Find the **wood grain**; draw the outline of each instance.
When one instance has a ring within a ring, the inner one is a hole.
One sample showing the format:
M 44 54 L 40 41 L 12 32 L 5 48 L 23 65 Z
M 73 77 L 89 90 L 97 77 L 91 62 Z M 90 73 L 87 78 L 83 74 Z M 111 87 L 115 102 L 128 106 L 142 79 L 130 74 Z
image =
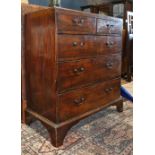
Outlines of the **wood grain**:
M 71 127 L 73 125 L 83 118 L 108 106 L 113 105 L 117 105 L 117 110 L 121 112 L 123 109 L 122 99 L 120 97 L 120 86 L 121 64 L 121 47 L 122 38 L 120 34 L 122 20 L 106 16 L 103 16 L 60 8 L 54 7 L 56 8 L 49 8 L 29 13 L 25 17 L 25 56 L 24 54 L 26 77 L 26 92 L 27 106 L 23 107 L 27 112 L 30 115 L 40 120 L 47 129 L 51 137 L 51 143 L 57 147 L 63 144 L 63 140 L 67 132 Z M 99 27 L 104 27 L 106 21 L 111 22 L 111 21 L 115 22 L 116 28 L 114 27 L 112 33 L 108 33 L 108 31 L 101 31 Z M 100 26 L 97 28 L 96 21 L 101 20 Z
M 61 122 L 82 114 L 91 110 L 99 107 L 109 103 L 110 102 L 120 97 L 120 79 L 115 79 L 117 80 L 106 81 L 102 83 L 95 84 L 91 86 L 76 90 L 69 92 L 59 96 L 59 121 Z
M 95 58 L 89 59 L 80 59 L 82 60 L 63 62 L 58 64 L 58 91 L 61 92 L 66 90 L 67 89 L 71 89 L 80 87 L 82 85 L 86 85 L 97 81 L 101 81 L 114 78 L 121 75 L 121 58 L 120 54 L 116 54 L 112 55 L 109 55 Z
M 104 55 L 116 53 L 120 53 L 121 51 L 122 41 L 121 37 L 102 36 L 84 35 L 68 35 L 64 34 L 62 35 L 58 35 L 58 55 L 59 61 L 71 60 L 76 59 L 87 58 L 91 57 L 95 57 L 98 55 Z

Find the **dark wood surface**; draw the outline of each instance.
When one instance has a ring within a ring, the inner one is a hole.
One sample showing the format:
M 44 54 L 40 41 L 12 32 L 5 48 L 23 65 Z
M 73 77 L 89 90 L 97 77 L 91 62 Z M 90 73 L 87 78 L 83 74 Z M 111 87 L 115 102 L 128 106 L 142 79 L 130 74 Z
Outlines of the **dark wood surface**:
M 34 12 L 35 13 L 30 13 L 25 16 L 25 51 L 26 89 L 27 106 L 26 109 L 27 113 L 26 118 L 30 115 L 40 120 L 47 128 L 51 137 L 51 142 L 55 147 L 62 145 L 65 136 L 70 127 L 83 118 L 108 106 L 112 105 L 116 105 L 119 112 L 122 112 L 122 100 L 120 97 L 120 86 L 121 64 L 121 41 L 122 21 L 119 19 L 106 16 L 100 16 L 93 14 L 59 8 L 47 8 L 47 9 Z M 117 28 L 113 29 L 112 33 L 108 33 L 104 31 L 100 33 L 97 30 L 97 22 L 99 18 L 102 19 L 101 25 L 104 25 L 104 22 L 114 22 Z M 74 21 L 75 17 L 78 21 Z
M 58 57 L 60 61 L 77 59 L 84 58 L 95 57 L 98 55 L 103 55 L 116 53 L 121 52 L 122 39 L 121 37 L 103 36 L 84 35 L 58 35 Z
M 106 34 L 116 34 L 121 35 L 122 34 L 122 30 L 120 29 L 121 25 L 121 22 L 116 21 L 112 20 L 108 20 L 98 19 L 97 22 L 97 34 L 101 35 Z
M 25 32 L 25 18 L 24 18 L 26 14 L 34 12 L 45 9 L 47 9 L 47 7 L 43 7 L 36 5 L 28 5 L 24 3 L 21 3 L 21 62 L 22 60 L 21 69 L 21 74 L 22 72 L 21 78 L 22 84 L 21 82 L 22 87 L 21 92 L 21 99 L 22 105 L 21 103 L 22 111 L 21 109 L 22 113 L 22 122 L 25 123 L 25 119 L 26 119 L 25 115 L 25 111 L 27 107 L 27 98 L 26 83 L 26 79 L 25 62 L 25 53 L 26 55 L 25 48 L 25 34 L 24 36 Z
M 106 104 L 120 97 L 120 90 L 119 92 L 120 86 L 120 79 L 115 79 L 117 80 L 113 80 L 102 82 L 104 83 L 99 83 L 92 85 L 91 86 L 76 90 L 63 94 L 59 96 L 59 113 L 58 111 L 59 121 L 61 122 L 69 119 L 94 109 Z
M 81 6 L 81 10 L 90 9 L 90 12 L 93 13 L 98 13 L 103 12 L 108 15 L 110 16 L 114 16 L 115 15 L 114 10 L 113 8 L 115 4 L 122 4 L 124 8 L 121 16 L 119 17 L 123 19 L 123 28 L 122 45 L 122 77 L 128 81 L 128 82 L 132 81 L 133 75 L 133 38 L 130 38 L 129 35 L 130 34 L 128 30 L 129 29 L 128 26 L 130 23 L 128 20 L 128 12 L 133 12 L 133 1 L 131 0 L 116 0 L 114 1 L 104 2 L 104 3 L 97 5 L 93 5 Z M 106 33 L 109 31 L 106 25 L 106 23 L 104 20 L 103 24 L 102 24 L 101 20 L 99 23 L 101 23 L 102 25 L 98 24 L 99 28 L 99 33 L 102 34 Z M 114 33 L 116 32 L 114 29 Z M 113 31 L 112 29 L 111 31 Z M 133 21 L 132 22 L 133 24 Z
M 58 13 L 57 14 L 57 20 L 58 32 L 60 33 L 77 34 L 95 34 L 96 30 L 96 19 L 92 17 L 88 17 L 80 15 L 80 16 L 73 12 L 68 12 L 66 13 L 62 13 L 64 14 Z
M 39 11 L 35 13 L 31 14 L 27 14 L 25 18 L 26 19 L 25 23 L 26 23 L 25 37 L 26 51 L 25 59 L 26 63 L 26 77 L 27 89 L 28 107 L 37 112 L 43 115 L 47 113 L 47 110 L 51 112 L 51 120 L 55 122 L 56 120 L 56 84 L 55 86 L 56 80 L 56 74 L 54 74 L 56 71 L 55 47 L 54 33 L 55 33 L 54 13 L 52 9 L 48 9 L 45 11 Z
M 81 60 L 65 62 L 59 63 L 58 68 L 58 91 L 60 92 L 69 89 L 71 89 L 79 87 L 82 85 L 86 85 L 97 81 L 101 81 L 114 78 L 118 76 L 120 76 L 121 70 L 121 58 L 120 54 L 116 55 L 110 55 L 96 58 L 90 59 L 81 59 Z

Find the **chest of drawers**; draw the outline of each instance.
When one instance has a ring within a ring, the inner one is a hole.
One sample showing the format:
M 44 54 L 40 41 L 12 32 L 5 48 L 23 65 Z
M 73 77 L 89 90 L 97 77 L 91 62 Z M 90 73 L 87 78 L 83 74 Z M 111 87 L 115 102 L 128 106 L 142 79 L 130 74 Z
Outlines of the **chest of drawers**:
M 122 20 L 115 18 L 65 9 L 61 8 L 49 8 L 27 14 L 25 17 L 25 57 L 26 85 L 27 102 L 26 117 L 30 116 L 40 120 L 47 129 L 51 137 L 51 143 L 56 147 L 63 144 L 63 140 L 68 130 L 76 123 L 80 120 L 110 105 L 116 105 L 118 111 L 121 112 L 123 108 L 122 100 L 120 96 L 121 57 L 121 53 L 122 39 L 121 35 L 122 27 Z

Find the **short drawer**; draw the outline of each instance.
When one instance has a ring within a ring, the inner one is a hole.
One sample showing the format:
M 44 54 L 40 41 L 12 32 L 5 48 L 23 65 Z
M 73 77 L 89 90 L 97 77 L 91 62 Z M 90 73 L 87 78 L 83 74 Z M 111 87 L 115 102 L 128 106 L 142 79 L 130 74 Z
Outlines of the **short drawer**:
M 100 36 L 86 35 L 58 35 L 58 56 L 59 60 L 68 60 L 80 58 L 84 58 L 91 57 L 99 55 L 109 54 L 121 52 L 121 50 L 122 42 L 121 37 Z
M 58 56 L 59 60 L 67 59 L 82 58 L 94 56 L 96 56 L 97 52 L 96 43 L 96 38 L 95 36 L 87 35 L 58 35 Z
M 97 54 L 100 55 L 107 55 L 116 53 L 120 53 L 122 49 L 122 38 L 118 36 L 97 36 L 96 39 L 96 46 Z
M 96 18 L 84 16 L 74 12 L 74 13 L 67 12 L 63 13 L 59 12 L 61 13 L 58 12 L 56 15 L 58 31 L 58 33 L 76 34 L 95 34 L 96 32 Z
M 97 33 L 98 35 L 109 34 L 116 34 L 121 35 L 122 31 L 122 22 L 118 20 L 114 21 L 116 20 L 109 20 L 97 19 Z
M 101 106 L 103 106 L 114 100 L 119 98 L 120 96 L 120 79 L 114 79 L 116 80 L 112 80 L 97 84 L 84 88 L 76 90 L 63 94 L 59 96 L 59 115 L 58 113 L 59 121 L 61 122 L 80 115 L 92 110 Z
M 87 59 L 83 59 L 74 61 L 62 62 L 58 64 L 58 83 L 57 81 L 58 87 L 58 92 L 62 92 L 68 90 L 68 89 L 72 89 L 89 84 L 93 82 L 105 80 L 111 78 L 118 76 L 120 76 L 121 72 L 121 55 L 119 54 L 112 54 L 114 55 L 102 56 L 95 58 Z

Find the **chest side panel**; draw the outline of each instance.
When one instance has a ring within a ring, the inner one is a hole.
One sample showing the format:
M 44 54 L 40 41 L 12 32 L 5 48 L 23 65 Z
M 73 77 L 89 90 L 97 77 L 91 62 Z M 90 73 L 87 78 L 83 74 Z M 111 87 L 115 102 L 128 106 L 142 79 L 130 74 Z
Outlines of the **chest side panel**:
M 28 104 L 28 108 L 29 108 L 34 111 L 39 113 L 53 121 L 56 121 L 56 93 L 55 95 L 56 86 L 55 88 L 56 76 L 55 72 L 56 68 L 55 45 L 55 35 L 54 10 L 50 9 L 45 9 L 47 10 L 40 11 L 30 14 L 27 15 L 25 19 L 25 26 L 26 24 L 25 30 L 25 34 L 26 40 L 25 38 L 26 50 L 25 58 L 26 66 L 26 76 L 27 86 Z

